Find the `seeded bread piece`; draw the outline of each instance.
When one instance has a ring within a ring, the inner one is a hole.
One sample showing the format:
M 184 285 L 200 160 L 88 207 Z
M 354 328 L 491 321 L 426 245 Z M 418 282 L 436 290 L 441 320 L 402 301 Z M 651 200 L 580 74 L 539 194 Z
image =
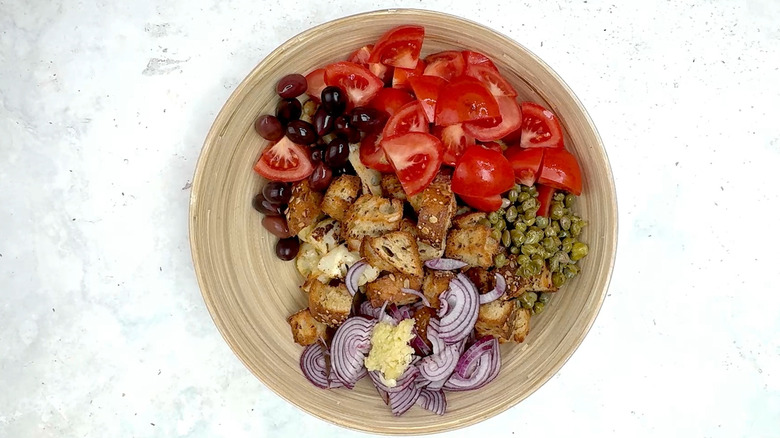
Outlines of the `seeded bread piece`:
M 415 212 L 419 212 L 422 202 L 422 194 L 420 193 L 410 197 L 405 193 L 397 176 L 393 174 L 382 174 L 381 185 L 383 196 L 401 200 L 402 201 L 408 201 Z
M 403 231 L 388 232 L 380 237 L 365 237 L 360 250 L 361 255 L 371 265 L 379 270 L 419 277 L 423 276 L 423 271 L 416 240 L 410 233 Z
M 477 212 L 473 211 L 458 215 L 453 218 L 453 226 L 457 228 L 467 228 L 472 227 L 478 225 L 481 219 L 486 219 L 487 217 L 486 213 L 482 212 Z
M 418 216 L 417 227 L 419 231 L 419 239 L 424 242 L 435 248 L 439 248 L 443 246 L 445 240 L 457 207 L 455 196 L 451 189 L 451 177 L 443 175 L 437 175 L 430 185 L 423 190 L 421 203 L 418 212 Z
M 450 281 L 455 277 L 454 273 L 447 271 L 443 271 L 426 269 L 425 277 L 423 278 L 422 291 L 430 303 L 431 307 L 438 308 L 440 304 L 439 299 L 440 295 L 449 288 Z
M 306 346 L 315 342 L 320 338 L 326 338 L 327 325 L 315 319 L 307 307 L 286 318 L 290 325 L 294 341 L 302 346 Z
M 292 235 L 296 235 L 302 230 L 318 221 L 322 213 L 321 208 L 322 194 L 311 189 L 308 178 L 293 184 L 291 196 L 286 214 L 289 229 Z
M 480 305 L 478 317 L 475 328 L 479 337 L 490 335 L 494 337 L 501 343 L 509 341 L 512 337 L 513 329 L 513 321 L 511 317 L 515 309 L 515 301 L 510 301 L 494 300 L 492 302 Z
M 358 197 L 361 191 L 362 182 L 358 176 L 350 175 L 342 175 L 330 183 L 322 202 L 322 211 L 337 220 L 342 221 L 347 211 L 352 204 Z
M 512 329 L 511 339 L 516 342 L 523 343 L 530 330 L 531 313 L 530 309 L 523 308 L 519 300 L 513 300 L 514 308 L 509 318 Z
M 506 293 L 500 299 L 507 300 L 519 297 L 525 292 L 554 292 L 559 289 L 552 284 L 552 273 L 549 269 L 546 264 L 539 275 L 530 276 L 525 278 L 516 274 L 518 267 L 516 255 L 509 255 L 506 264 L 500 268 L 496 269 L 496 272 L 501 273 L 506 281 L 507 285 Z
M 445 251 L 445 256 L 465 262 L 470 266 L 474 266 L 488 268 L 493 265 L 493 258 L 498 252 L 499 248 L 498 241 L 491 236 L 491 231 L 490 227 L 480 225 L 459 229 L 451 229 L 448 234 Z
M 318 280 L 314 280 L 310 286 L 309 297 L 309 308 L 314 319 L 331 327 L 337 327 L 343 323 L 349 316 L 352 306 L 353 298 L 347 289 L 345 284 L 340 283 L 336 286 L 331 286 L 323 283 Z
M 368 194 L 363 194 L 348 209 L 344 219 L 343 228 L 343 237 L 351 251 L 358 251 L 365 236 L 377 237 L 389 232 L 398 230 L 403 214 L 403 206 L 402 201 Z
M 406 231 L 413 235 L 417 241 L 418 249 L 421 261 L 424 262 L 436 258 L 441 258 L 444 254 L 444 243 L 443 241 L 440 247 L 434 247 L 419 239 L 419 232 L 416 223 L 412 220 L 408 218 L 405 218 L 401 220 L 400 231 Z
M 403 288 L 408 288 L 420 291 L 421 281 L 420 277 L 409 276 L 401 274 L 391 274 L 381 275 L 377 280 L 371 282 L 366 285 L 366 295 L 373 307 L 380 308 L 385 301 L 389 304 L 393 303 L 399 305 L 412 304 L 420 299 L 416 295 L 405 293 L 400 290 Z

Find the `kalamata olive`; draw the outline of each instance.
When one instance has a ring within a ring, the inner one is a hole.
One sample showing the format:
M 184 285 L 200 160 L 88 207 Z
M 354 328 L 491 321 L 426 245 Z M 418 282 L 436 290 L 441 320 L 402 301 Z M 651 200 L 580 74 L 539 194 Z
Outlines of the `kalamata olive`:
M 276 141 L 282 138 L 284 134 L 282 123 L 275 116 L 269 115 L 262 115 L 255 121 L 255 129 L 258 134 L 265 139 L 271 141 Z
M 347 161 L 349 157 L 349 145 L 348 140 L 340 136 L 338 136 L 332 140 L 325 151 L 324 162 L 330 167 L 334 168 L 343 166 Z
M 294 98 L 304 93 L 308 87 L 306 78 L 300 74 L 289 74 L 280 79 L 280 80 L 277 84 L 276 90 L 280 97 L 285 98 Z
M 281 123 L 285 125 L 291 121 L 299 119 L 302 112 L 302 104 L 296 99 L 283 99 L 278 102 L 276 109 L 276 116 Z
M 321 93 L 321 103 L 323 108 L 330 114 L 336 116 L 343 114 L 347 105 L 347 97 L 344 91 L 339 86 L 328 86 L 323 89 Z
M 315 113 L 312 119 L 317 135 L 322 136 L 326 135 L 332 131 L 334 126 L 334 117 L 326 112 L 323 108 L 319 108 Z
M 265 215 L 270 216 L 279 216 L 283 214 L 284 208 L 281 204 L 275 204 L 265 199 L 265 198 L 261 192 L 253 198 L 252 204 L 255 209 L 259 212 Z
M 334 120 L 334 125 L 333 127 L 335 131 L 343 131 L 349 128 L 349 119 L 350 118 L 345 115 L 341 115 L 343 116 L 336 117 Z
M 319 162 L 316 166 L 313 172 L 309 177 L 310 188 L 315 191 L 325 191 L 330 184 L 333 178 L 333 173 L 331 169 L 323 162 Z
M 293 120 L 288 123 L 285 130 L 288 138 L 295 143 L 303 145 L 308 145 L 314 143 L 317 138 L 314 127 L 310 123 L 300 120 Z
M 286 219 L 282 216 L 265 216 L 262 220 L 262 226 L 275 236 L 279 238 L 287 238 L 291 236 L 289 228 Z
M 326 146 L 316 146 L 318 147 L 314 147 L 310 148 L 310 159 L 315 165 L 323 161 L 324 156 L 324 153 Z
M 349 161 L 346 161 L 343 166 L 340 166 L 336 168 L 332 169 L 334 178 L 345 174 L 350 175 L 355 175 L 356 173 L 353 166 L 352 165 Z
M 357 107 L 352 110 L 349 125 L 358 130 L 364 132 L 371 132 L 379 130 L 383 128 L 389 116 L 386 112 L 375 108 L 367 107 Z
M 300 247 L 300 243 L 297 237 L 291 237 L 289 238 L 284 238 L 279 240 L 276 245 L 275 250 L 277 257 L 282 260 L 287 261 L 294 259 L 297 255 Z
M 291 195 L 291 185 L 288 183 L 276 181 L 269 181 L 263 188 L 262 193 L 265 199 L 275 204 L 287 204 Z

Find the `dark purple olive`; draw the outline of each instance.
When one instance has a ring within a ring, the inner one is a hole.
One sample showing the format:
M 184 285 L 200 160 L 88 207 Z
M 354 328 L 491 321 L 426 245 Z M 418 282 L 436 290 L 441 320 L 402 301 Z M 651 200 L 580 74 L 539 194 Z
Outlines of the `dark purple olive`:
M 310 188 L 315 191 L 321 192 L 326 190 L 330 184 L 333 178 L 333 172 L 325 163 L 321 162 L 316 165 L 316 166 L 313 172 L 309 177 Z
M 275 236 L 279 238 L 287 238 L 291 237 L 291 235 L 287 222 L 285 218 L 281 216 L 265 216 L 262 220 L 262 226 Z
M 348 160 L 344 165 L 333 169 L 333 177 L 335 178 L 337 177 L 345 174 L 350 175 L 356 175 L 354 168 Z
M 285 130 L 288 138 L 295 143 L 303 145 L 308 145 L 316 142 L 317 136 L 314 127 L 310 123 L 300 120 L 294 120 L 289 122 Z
M 276 141 L 282 138 L 284 132 L 282 124 L 279 119 L 271 115 L 262 115 L 255 121 L 255 129 L 258 134 L 265 139 L 271 141 Z
M 300 74 L 289 74 L 280 79 L 280 80 L 277 84 L 276 90 L 280 97 L 285 98 L 294 98 L 304 93 L 308 87 L 306 78 Z
M 344 91 L 339 86 L 328 86 L 323 89 L 321 93 L 321 104 L 325 111 L 332 115 L 337 116 L 343 114 L 347 105 L 347 97 Z
M 255 209 L 259 212 L 265 215 L 270 216 L 279 216 L 283 215 L 284 210 L 284 206 L 279 204 L 275 204 L 265 199 L 262 193 L 260 193 L 253 198 L 252 204 Z
M 334 117 L 326 112 L 323 108 L 319 108 L 315 113 L 312 119 L 317 135 L 322 136 L 326 135 L 332 131 L 334 126 Z
M 302 112 L 302 104 L 296 99 L 283 99 L 278 102 L 276 109 L 276 116 L 281 123 L 285 125 L 291 121 L 299 119 Z
M 341 167 L 346 163 L 349 157 L 349 143 L 344 137 L 338 136 L 332 140 L 325 151 L 324 159 L 324 163 L 333 168 Z
M 324 155 L 325 150 L 326 146 L 319 147 L 318 145 L 318 147 L 314 147 L 310 148 L 310 159 L 315 165 L 323 161 Z
M 276 181 L 269 181 L 263 188 L 262 193 L 265 199 L 275 204 L 287 204 L 290 198 L 292 189 L 290 184 L 288 183 Z
M 282 260 L 287 261 L 294 259 L 297 255 L 300 247 L 300 243 L 297 237 L 290 237 L 281 239 L 277 242 L 275 250 L 278 258 Z
M 386 112 L 375 108 L 367 107 L 357 107 L 352 110 L 349 123 L 354 128 L 365 133 L 377 131 L 383 128 L 389 116 Z
M 349 117 L 345 115 L 344 115 L 337 117 L 334 119 L 334 123 L 333 127 L 335 131 L 343 131 L 347 129 L 349 129 L 350 125 L 349 124 Z

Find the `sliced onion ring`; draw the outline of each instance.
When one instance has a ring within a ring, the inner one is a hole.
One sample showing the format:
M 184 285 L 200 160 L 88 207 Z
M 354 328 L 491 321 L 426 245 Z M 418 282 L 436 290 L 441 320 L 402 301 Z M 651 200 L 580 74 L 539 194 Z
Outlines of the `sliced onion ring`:
M 499 372 L 501 364 L 500 353 L 497 340 L 492 337 L 486 337 L 479 340 L 466 351 L 461 357 L 455 371 L 446 382 L 442 388 L 453 391 L 464 391 L 477 389 L 484 386 L 496 378 Z M 471 355 L 472 348 L 479 353 L 475 355 Z M 485 348 L 486 344 L 489 348 Z
M 435 258 L 425 261 L 424 264 L 425 266 L 431 269 L 438 270 L 456 270 L 464 267 L 468 265 L 468 264 L 462 261 L 448 258 Z
M 331 371 L 335 373 L 337 378 L 347 387 L 351 389 L 357 381 L 365 375 L 364 359 L 371 346 L 370 341 L 372 330 L 377 321 L 359 316 L 350 317 L 336 330 L 331 347 Z
M 414 289 L 408 288 L 402 288 L 401 291 L 408 294 L 414 295 L 420 298 L 425 306 L 427 307 L 431 307 L 430 303 L 427 297 L 421 292 Z
M 422 390 L 414 385 L 412 385 L 401 391 L 393 393 L 388 393 L 389 403 L 392 412 L 394 416 L 400 416 L 411 408 L 417 400 Z
M 447 401 L 444 392 L 440 390 L 435 391 L 426 389 L 422 389 L 416 403 L 423 408 L 432 412 L 438 415 L 444 415 L 447 408 Z
M 300 367 L 304 376 L 314 385 L 320 388 L 326 389 L 330 387 L 327 365 L 325 356 L 326 348 L 318 341 L 307 346 L 303 351 L 300 358 Z
M 486 293 L 479 296 L 479 304 L 485 304 L 494 301 L 504 295 L 507 286 L 505 278 L 500 273 L 496 273 L 495 278 L 495 287 L 490 291 Z
M 369 265 L 366 261 L 362 259 L 352 265 L 348 270 L 345 279 L 345 283 L 350 294 L 354 297 L 358 292 L 358 284 L 360 277 L 364 271 Z
M 447 305 L 439 309 L 440 323 L 439 336 L 445 343 L 450 344 L 458 342 L 465 338 L 473 331 L 479 313 L 479 295 L 475 286 L 465 275 L 459 274 L 451 280 L 449 289 L 440 295 L 440 302 L 446 301 Z
M 396 385 L 392 387 L 386 386 L 382 379 L 382 375 L 380 371 L 373 371 L 367 372 L 370 378 L 376 387 L 387 393 L 395 393 L 403 390 L 409 386 L 413 386 L 418 375 L 419 371 L 417 367 L 412 365 L 409 365 L 398 379 L 396 379 Z
M 450 344 L 436 354 L 423 358 L 418 365 L 420 375 L 432 382 L 447 379 L 455 369 L 460 357 L 460 344 Z

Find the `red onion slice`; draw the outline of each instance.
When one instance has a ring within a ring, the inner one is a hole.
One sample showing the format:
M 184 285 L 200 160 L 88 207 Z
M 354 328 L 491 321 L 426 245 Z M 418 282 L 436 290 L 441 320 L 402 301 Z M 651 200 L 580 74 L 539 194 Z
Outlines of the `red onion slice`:
M 368 263 L 362 259 L 352 265 L 348 270 L 345 279 L 345 283 L 350 294 L 354 297 L 358 292 L 358 284 L 360 277 L 368 265 Z
M 418 365 L 420 375 L 426 378 L 430 381 L 438 381 L 447 379 L 455 369 L 459 362 L 460 352 L 460 344 L 452 344 L 447 346 L 437 354 L 423 358 Z
M 464 267 L 468 265 L 468 264 L 462 261 L 453 259 L 445 258 L 435 258 L 424 262 L 425 266 L 431 269 L 438 270 L 456 270 Z
M 402 292 L 409 294 L 414 295 L 420 298 L 425 306 L 430 307 L 431 307 L 430 303 L 427 297 L 421 292 L 414 289 L 408 288 L 401 288 Z
M 387 308 L 389 314 L 397 324 L 404 320 L 413 318 L 413 314 L 408 306 L 403 306 L 399 307 L 395 304 L 391 303 Z
M 375 308 L 371 305 L 370 301 L 365 301 L 360 304 L 358 311 L 359 315 L 373 318 L 378 319 L 380 309 Z
M 428 325 L 427 330 L 427 339 L 431 342 L 432 346 L 432 350 L 434 354 L 437 354 L 445 348 L 445 343 L 441 339 L 439 335 L 439 322 L 436 318 L 431 318 Z
M 446 411 L 447 407 L 447 403 L 445 395 L 443 391 L 439 390 L 434 391 L 426 389 L 422 389 L 416 403 L 423 408 L 432 412 L 438 415 L 443 415 Z
M 496 340 L 491 336 L 484 336 L 478 340 L 467 349 L 466 352 L 461 355 L 456 368 L 456 372 L 462 377 L 466 377 L 472 374 L 474 369 L 476 368 L 476 361 L 482 356 L 490 351 L 493 347 L 492 342 Z
M 415 336 L 410 342 L 410 346 L 414 348 L 416 353 L 421 356 L 429 356 L 432 352 L 431 348 L 425 342 L 419 335 L 415 327 L 413 331 Z
M 381 376 L 381 372 L 377 371 L 372 371 L 368 372 L 369 377 L 377 388 L 390 394 L 402 391 L 409 386 L 413 386 L 418 375 L 419 371 L 417 367 L 412 365 L 409 365 L 398 379 L 396 379 L 396 386 L 390 387 L 384 384 Z
M 381 398 L 386 405 L 390 404 L 389 403 L 389 397 L 388 393 L 379 388 L 375 386 L 376 389 Z
M 486 337 L 481 339 L 466 351 L 459 361 L 456 371 L 452 374 L 443 386 L 444 389 L 454 391 L 464 391 L 477 389 L 484 386 L 496 378 L 499 373 L 501 362 L 497 339 L 490 337 Z M 473 348 L 479 353 L 470 353 Z M 485 345 L 490 348 L 485 349 Z
M 328 376 L 328 370 L 325 355 L 326 349 L 320 342 L 316 342 L 307 346 L 302 353 L 300 359 L 300 367 L 304 376 L 314 385 L 320 388 L 326 389 L 330 387 Z
M 500 273 L 496 273 L 495 278 L 495 288 L 488 292 L 479 296 L 479 304 L 485 304 L 494 301 L 504 295 L 507 286 L 505 278 Z
M 479 308 L 479 295 L 476 288 L 470 280 L 464 274 L 458 274 L 455 278 L 451 280 L 449 289 L 440 295 L 440 302 L 447 302 L 444 312 L 439 311 L 440 319 L 439 336 L 445 343 L 450 344 L 455 343 L 465 338 L 472 332 L 478 316 Z
M 355 316 L 347 319 L 336 331 L 331 346 L 331 367 L 337 378 L 347 387 L 351 389 L 358 380 L 365 375 L 364 358 L 371 348 L 370 340 L 375 321 L 361 316 Z
M 394 416 L 400 416 L 411 408 L 418 399 L 422 389 L 412 385 L 401 391 L 393 393 L 388 393 L 389 403 L 392 412 Z

